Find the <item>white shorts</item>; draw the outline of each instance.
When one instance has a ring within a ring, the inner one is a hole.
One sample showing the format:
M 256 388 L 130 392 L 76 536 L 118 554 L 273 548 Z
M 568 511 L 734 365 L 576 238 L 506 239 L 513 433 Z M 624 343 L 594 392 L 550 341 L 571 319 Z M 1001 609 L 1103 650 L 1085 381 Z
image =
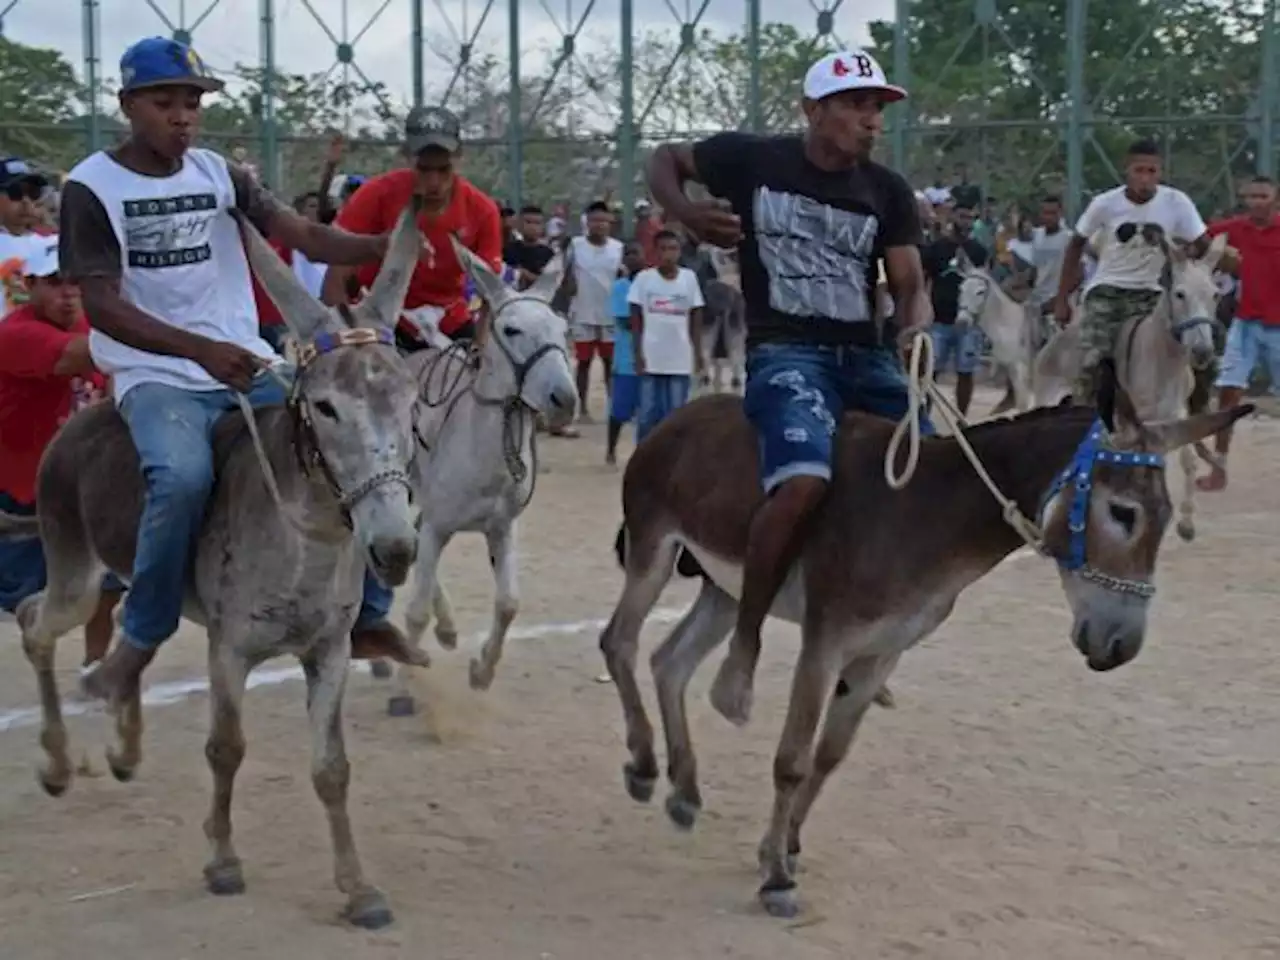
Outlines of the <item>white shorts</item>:
M 614 324 L 576 323 L 571 323 L 570 330 L 571 337 L 574 343 L 591 342 L 613 343 L 615 337 Z

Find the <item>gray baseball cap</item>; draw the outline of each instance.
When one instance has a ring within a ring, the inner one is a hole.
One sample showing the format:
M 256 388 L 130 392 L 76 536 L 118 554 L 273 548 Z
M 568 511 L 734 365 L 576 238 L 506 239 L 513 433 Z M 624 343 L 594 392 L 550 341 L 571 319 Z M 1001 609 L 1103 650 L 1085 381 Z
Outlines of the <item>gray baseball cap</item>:
M 460 120 L 452 112 L 441 107 L 417 107 L 410 110 L 405 123 L 405 147 L 408 153 L 415 156 L 427 148 L 439 148 L 451 153 L 457 152 L 461 144 Z

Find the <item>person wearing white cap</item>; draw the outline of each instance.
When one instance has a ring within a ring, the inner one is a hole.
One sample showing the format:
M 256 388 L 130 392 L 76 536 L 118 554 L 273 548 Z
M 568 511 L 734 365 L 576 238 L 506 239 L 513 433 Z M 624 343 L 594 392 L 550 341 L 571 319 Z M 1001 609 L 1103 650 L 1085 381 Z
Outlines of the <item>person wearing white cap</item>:
M 808 130 L 802 135 L 761 136 L 737 132 L 720 133 L 697 143 L 659 146 L 647 169 L 651 194 L 664 209 L 704 241 L 738 248 L 748 327 L 748 360 L 744 407 L 759 437 L 763 486 L 769 495 L 752 520 L 745 559 L 742 598 L 732 645 L 713 687 L 712 702 L 723 715 L 740 724 L 749 716 L 753 674 L 760 650 L 760 628 L 801 546 L 808 519 L 822 500 L 831 477 L 834 432 L 844 410 L 860 410 L 898 420 L 908 411 L 908 390 L 896 344 L 878 321 L 875 304 L 878 268 L 882 259 L 903 342 L 931 320 L 919 253 L 921 227 L 914 192 L 902 176 L 870 159 L 882 130 L 884 106 L 907 97 L 906 90 L 888 82 L 878 62 L 862 49 L 851 49 L 824 55 L 806 72 L 802 102 Z M 694 201 L 685 196 L 684 183 L 692 179 L 720 200 Z
M 35 484 L 40 458 L 53 436 L 74 409 L 103 396 L 105 382 L 95 370 L 88 346 L 89 326 L 83 314 L 78 289 L 59 274 L 56 235 L 33 238 L 24 269 L 30 300 L 10 313 L 0 325 L 0 511 L 19 515 L 35 513 Z M 41 540 L 33 538 L 0 542 L 0 608 L 13 613 L 20 601 L 45 587 L 46 569 Z M 105 578 L 97 607 L 85 628 L 85 666 L 106 654 L 112 634 L 112 613 L 125 588 L 113 575 Z

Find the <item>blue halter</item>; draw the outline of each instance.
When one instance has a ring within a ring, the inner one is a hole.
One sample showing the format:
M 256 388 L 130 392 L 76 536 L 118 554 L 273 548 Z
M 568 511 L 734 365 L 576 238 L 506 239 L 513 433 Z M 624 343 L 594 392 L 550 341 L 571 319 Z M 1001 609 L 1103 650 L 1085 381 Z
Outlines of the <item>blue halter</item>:
M 1093 483 L 1092 476 L 1095 464 L 1104 464 L 1117 466 L 1163 468 L 1166 462 L 1163 454 L 1114 450 L 1106 445 L 1106 429 L 1099 419 L 1093 424 L 1068 465 L 1058 476 L 1042 501 L 1041 508 L 1070 485 L 1072 489 L 1068 509 L 1069 538 L 1066 555 L 1054 555 L 1060 567 L 1068 571 L 1078 571 L 1086 578 L 1118 591 L 1150 596 L 1154 593 L 1154 587 L 1148 583 L 1115 578 L 1088 567 L 1086 556 L 1086 531 Z

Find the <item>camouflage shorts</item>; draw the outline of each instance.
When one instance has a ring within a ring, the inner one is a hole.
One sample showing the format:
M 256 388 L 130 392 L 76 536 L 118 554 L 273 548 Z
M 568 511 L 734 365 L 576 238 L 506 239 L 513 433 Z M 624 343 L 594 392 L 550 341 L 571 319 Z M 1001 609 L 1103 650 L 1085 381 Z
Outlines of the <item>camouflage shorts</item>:
M 1158 291 L 1123 289 L 1100 284 L 1085 296 L 1083 315 L 1080 322 L 1081 358 L 1078 376 L 1072 394 L 1075 404 L 1093 405 L 1096 399 L 1098 373 L 1103 361 L 1115 358 L 1117 343 L 1121 330 L 1130 319 L 1140 319 L 1150 315 L 1157 305 L 1160 295 Z

